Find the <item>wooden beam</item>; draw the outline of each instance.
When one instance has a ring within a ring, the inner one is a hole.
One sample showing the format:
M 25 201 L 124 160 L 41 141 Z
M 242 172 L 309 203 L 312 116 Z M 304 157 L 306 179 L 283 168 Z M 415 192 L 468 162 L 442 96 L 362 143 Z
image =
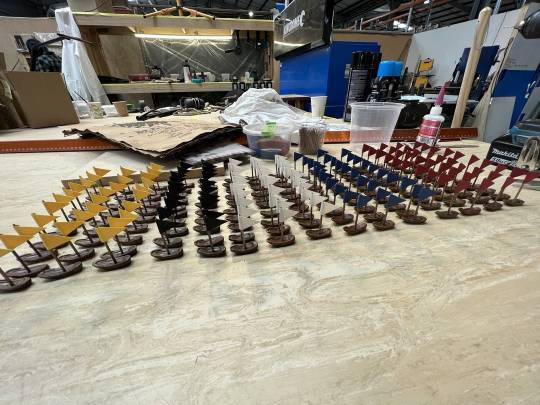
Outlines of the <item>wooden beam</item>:
M 196 83 L 166 83 L 144 82 L 133 82 L 125 84 L 103 84 L 102 86 L 107 94 L 141 94 L 164 93 L 185 93 L 208 92 L 226 92 L 232 90 L 232 82 L 206 82 L 198 84 Z
M 97 13 L 85 13 L 81 12 L 73 14 L 79 26 L 120 27 L 186 28 L 203 29 L 215 29 L 261 31 L 273 31 L 273 20 L 246 19 L 224 18 L 217 18 L 212 21 L 205 18 L 195 17 L 165 16 L 161 16 L 145 18 L 141 15 L 125 14 Z

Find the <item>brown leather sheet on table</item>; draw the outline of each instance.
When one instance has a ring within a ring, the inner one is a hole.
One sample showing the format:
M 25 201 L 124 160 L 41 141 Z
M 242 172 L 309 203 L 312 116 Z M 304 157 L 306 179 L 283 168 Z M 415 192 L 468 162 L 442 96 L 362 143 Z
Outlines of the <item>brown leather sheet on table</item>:
M 159 119 L 101 126 L 93 126 L 89 129 L 74 128 L 68 131 L 64 131 L 65 135 L 77 134 L 84 138 L 92 136 L 97 136 L 137 152 L 160 158 L 172 158 L 183 153 L 190 151 L 202 144 L 206 146 L 212 142 L 220 142 L 232 140 L 241 132 L 240 126 L 222 125 L 215 117 L 207 116 L 192 116 L 188 117 L 169 117 L 165 119 Z

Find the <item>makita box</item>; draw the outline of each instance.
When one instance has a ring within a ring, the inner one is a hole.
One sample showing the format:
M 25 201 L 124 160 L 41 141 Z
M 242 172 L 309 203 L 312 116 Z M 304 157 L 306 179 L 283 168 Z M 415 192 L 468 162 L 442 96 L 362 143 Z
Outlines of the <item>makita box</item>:
M 510 166 L 515 166 L 516 164 L 522 149 L 522 147 L 512 143 L 512 137 L 508 135 L 497 138 L 492 142 L 486 158 L 497 164 L 501 163 Z

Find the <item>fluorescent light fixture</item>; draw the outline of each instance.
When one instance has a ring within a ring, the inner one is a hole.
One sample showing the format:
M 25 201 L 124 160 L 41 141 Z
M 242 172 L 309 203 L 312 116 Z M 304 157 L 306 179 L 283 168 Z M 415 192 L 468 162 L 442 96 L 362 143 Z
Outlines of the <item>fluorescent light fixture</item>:
M 179 40 L 206 40 L 223 41 L 227 41 L 231 40 L 232 36 L 216 35 L 173 35 L 151 34 L 145 34 L 139 33 L 134 35 L 138 38 L 149 39 L 156 39 Z

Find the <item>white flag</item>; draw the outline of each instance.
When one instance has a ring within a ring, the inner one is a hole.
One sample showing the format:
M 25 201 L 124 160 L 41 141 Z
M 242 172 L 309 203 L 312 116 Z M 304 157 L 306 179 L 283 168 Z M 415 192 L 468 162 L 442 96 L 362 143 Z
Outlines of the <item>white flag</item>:
M 294 211 L 289 209 L 284 205 L 278 204 L 278 214 L 279 220 L 282 224 L 283 223 L 288 219 L 294 216 L 297 213 Z
M 332 210 L 336 208 L 336 206 L 329 202 L 325 201 L 323 201 L 321 205 L 320 210 L 321 215 L 324 215 Z
M 242 216 L 238 216 L 238 226 L 240 230 L 245 230 L 249 228 L 257 223 L 256 221 L 250 218 L 247 218 Z
M 246 218 L 257 213 L 259 211 L 257 210 L 252 208 L 248 208 L 248 207 L 241 204 L 239 206 L 237 203 L 237 210 L 238 216 L 246 217 Z

